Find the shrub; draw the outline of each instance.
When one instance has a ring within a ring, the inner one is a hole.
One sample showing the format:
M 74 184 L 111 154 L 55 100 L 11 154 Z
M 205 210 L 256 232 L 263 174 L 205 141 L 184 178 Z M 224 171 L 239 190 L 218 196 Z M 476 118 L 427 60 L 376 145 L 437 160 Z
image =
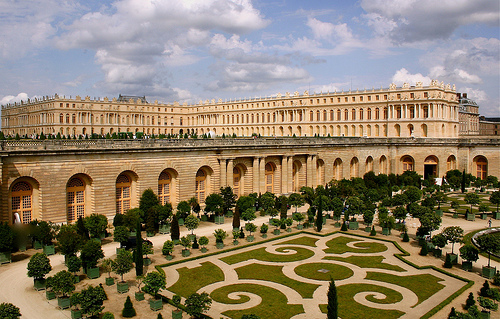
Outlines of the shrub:
M 154 297 L 155 297 L 155 299 L 157 294 L 160 289 L 165 289 L 166 287 L 166 279 L 162 272 L 154 271 L 146 274 L 143 281 L 144 285 L 144 291 L 150 294 Z
M 451 261 L 451 255 L 447 254 L 446 257 L 444 265 L 444 268 L 452 268 L 453 266 L 452 262 Z
M 21 316 L 20 309 L 14 305 L 10 303 L 1 303 L 0 306 L 0 318 L 5 319 L 17 319 Z
M 260 231 L 263 235 L 264 234 L 268 232 L 268 228 L 269 228 L 267 224 L 263 223 L 260 227 Z
M 46 255 L 42 253 L 35 253 L 30 259 L 27 266 L 28 272 L 28 277 L 32 277 L 35 279 L 43 279 L 45 275 L 49 273 L 52 269 L 51 264 L 50 266 L 50 261 Z
M 109 312 L 105 312 L 102 317 L 102 319 L 115 319 L 115 317 L 113 313 Z
M 421 251 L 420 249 L 419 255 L 423 256 L 427 256 L 428 252 L 428 245 L 426 241 L 422 246 Z
M 85 269 L 98 267 L 97 266 L 98 260 L 102 258 L 104 258 L 104 254 L 100 244 L 101 243 L 91 240 L 85 243 L 81 250 L 81 254 L 80 257 L 82 261 L 82 264 Z
M 209 242 L 209 241 L 208 237 L 204 236 L 202 236 L 201 238 L 200 236 L 199 243 L 202 246 L 206 246 Z
M 124 307 L 122 311 L 122 316 L 126 318 L 130 318 L 136 316 L 136 312 L 131 301 L 130 296 L 127 296 L 126 303 L 125 301 Z
M 209 310 L 212 303 L 212 300 L 206 292 L 200 294 L 194 293 L 187 298 L 185 302 L 186 310 L 187 313 L 196 318 L 200 318 L 201 314 Z
M 403 237 L 402 241 L 405 242 L 409 242 L 409 236 L 407 232 L 406 231 L 403 235 Z
M 475 305 L 475 301 L 474 296 L 472 292 L 470 292 L 466 301 L 464 309 L 468 310 L 471 306 Z
M 372 226 L 371 233 L 370 231 L 370 236 L 376 236 L 376 233 L 375 226 Z
M 174 241 L 168 240 L 164 242 L 162 249 L 162 254 L 166 256 L 171 254 L 174 248 L 174 243 L 172 242 Z M 201 237 L 200 240 L 201 242 Z
M 10 226 L 5 222 L 1 222 L 0 225 L 0 252 L 9 252 L 13 249 L 14 234 Z

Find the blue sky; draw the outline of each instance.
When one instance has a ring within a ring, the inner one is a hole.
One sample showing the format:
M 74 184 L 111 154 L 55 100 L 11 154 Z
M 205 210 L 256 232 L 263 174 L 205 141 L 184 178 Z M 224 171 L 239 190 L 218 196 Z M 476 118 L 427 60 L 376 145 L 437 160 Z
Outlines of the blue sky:
M 288 92 L 311 92 L 388 87 L 390 83 L 402 84 L 423 81 L 426 86 L 433 79 L 456 85 L 457 92 L 466 92 L 480 104 L 480 114 L 500 117 L 500 5 L 498 0 L 370 0 L 351 1 L 329 0 L 303 1 L 275 0 L 119 0 L 109 1 L 87 0 L 2 0 L 0 7 L 0 105 L 32 97 L 57 94 L 69 96 L 114 97 L 119 94 L 144 95 L 151 101 L 196 103 L 201 100 L 267 96 Z

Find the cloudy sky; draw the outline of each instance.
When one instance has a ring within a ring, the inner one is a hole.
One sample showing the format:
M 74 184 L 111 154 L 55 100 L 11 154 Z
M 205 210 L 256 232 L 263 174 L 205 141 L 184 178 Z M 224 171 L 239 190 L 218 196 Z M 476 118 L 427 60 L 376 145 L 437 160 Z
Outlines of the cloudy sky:
M 399 85 L 421 81 L 426 85 L 433 79 L 456 85 L 458 92 L 466 92 L 481 105 L 480 114 L 499 117 L 500 65 L 499 0 L 365 0 L 355 1 L 333 0 L 102 0 L 1 0 L 0 7 L 0 104 L 38 96 L 58 94 L 67 96 L 114 97 L 119 94 L 144 95 L 151 101 L 196 103 L 200 100 L 268 96 L 280 93 L 308 90 L 312 92 L 387 87 L 393 82 Z

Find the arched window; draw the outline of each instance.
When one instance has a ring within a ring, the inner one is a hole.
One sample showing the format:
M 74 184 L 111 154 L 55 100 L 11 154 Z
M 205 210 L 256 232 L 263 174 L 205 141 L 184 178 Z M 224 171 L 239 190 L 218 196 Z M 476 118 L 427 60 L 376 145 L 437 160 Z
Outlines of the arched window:
M 337 158 L 334 162 L 333 166 L 334 178 L 334 179 L 339 180 L 341 180 L 343 176 L 342 167 L 342 160 L 339 158 Z
M 200 169 L 199 169 L 196 175 L 195 193 L 198 200 L 200 204 L 205 202 L 206 184 L 206 174 L 204 170 Z
M 271 163 L 267 163 L 265 166 L 265 182 L 266 192 L 269 192 L 274 193 L 274 186 L 273 188 L 274 182 L 274 176 L 275 168 L 273 164 Z
M 387 174 L 387 159 L 385 155 L 382 155 L 380 159 L 379 164 L 380 168 L 379 171 L 380 174 Z
M 64 123 L 64 116 L 61 112 L 60 117 L 60 123 Z
M 242 195 L 240 193 L 241 189 L 241 171 L 238 167 L 234 167 L 233 170 L 233 191 L 236 196 L 239 197 Z
M 164 171 L 160 174 L 158 181 L 158 195 L 161 205 L 165 205 L 165 204 L 170 202 L 171 200 L 171 184 L 172 180 L 171 176 L 168 172 Z
M 402 159 L 403 168 L 403 172 L 406 171 L 413 171 L 414 169 L 414 161 L 412 157 L 410 156 L 404 156 Z
M 116 213 L 120 213 L 123 214 L 129 210 L 131 206 L 131 179 L 125 174 L 121 174 L 117 177 L 116 184 Z
M 476 177 L 483 180 L 487 178 L 488 167 L 488 163 L 486 158 L 483 156 L 476 156 L 478 157 L 474 158 L 474 162 L 476 167 Z
M 74 177 L 70 179 L 67 185 L 67 221 L 72 222 L 76 220 L 81 217 L 85 217 L 85 183 L 80 177 Z
M 20 181 L 13 185 L 11 192 L 11 203 L 12 213 L 14 217 L 18 213 L 21 223 L 27 224 L 31 222 L 32 218 L 32 202 L 33 190 L 30 184 L 24 181 Z
M 350 165 L 350 172 L 351 178 L 354 177 L 358 177 L 359 173 L 359 162 L 357 158 L 355 157 L 353 158 L 352 159 Z
M 456 169 L 456 157 L 454 155 L 450 155 L 447 160 L 447 171 Z
M 373 170 L 373 158 L 370 156 L 369 156 L 366 161 L 366 172 L 374 171 Z

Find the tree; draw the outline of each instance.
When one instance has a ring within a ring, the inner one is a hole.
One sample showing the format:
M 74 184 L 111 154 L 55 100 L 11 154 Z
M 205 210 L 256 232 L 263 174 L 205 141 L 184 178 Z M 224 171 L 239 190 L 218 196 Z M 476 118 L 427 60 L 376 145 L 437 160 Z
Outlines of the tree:
M 175 214 L 172 219 L 171 228 L 171 238 L 174 242 L 174 240 L 179 240 L 180 236 L 180 230 L 177 216 Z
M 300 225 L 300 224 L 305 218 L 304 214 L 297 212 L 292 215 L 293 220 L 297 221 L 298 225 Z
M 113 234 L 114 236 L 113 240 L 120 243 L 120 247 L 123 247 L 123 243 L 126 243 L 128 240 L 130 232 L 126 226 L 116 226 Z
M 52 269 L 49 258 L 44 254 L 42 253 L 35 253 L 30 259 L 27 266 L 28 272 L 28 277 L 32 277 L 36 280 L 39 280 L 44 278 L 46 274 L 48 274 Z
M 76 255 L 76 254 L 82 245 L 82 237 L 78 233 L 74 225 L 62 225 L 57 235 L 57 246 L 59 250 L 63 255 L 68 256 Z
M 492 204 L 496 205 L 496 210 L 497 214 L 499 212 L 500 198 L 500 191 L 496 191 L 492 193 L 489 199 L 489 200 Z
M 184 248 L 184 250 L 189 250 L 189 249 L 191 246 L 191 240 L 185 236 L 183 236 L 182 238 L 181 236 L 180 242 L 181 246 L 185 247 Z
M 126 318 L 130 318 L 136 316 L 136 312 L 131 301 L 130 296 L 127 296 L 126 303 L 125 301 L 124 307 L 122 311 L 122 316 Z
M 227 232 L 222 229 L 216 229 L 214 232 L 214 237 L 216 238 L 216 242 L 219 243 L 223 243 L 223 241 L 227 236 Z
M 240 226 L 240 210 L 238 206 L 236 206 L 235 211 L 233 215 L 233 217 L 232 224 L 233 228 L 239 228 Z
M 168 240 L 164 242 L 162 249 L 162 254 L 166 256 L 167 256 L 171 254 L 174 248 L 174 244 L 173 241 L 169 240 Z M 201 243 L 201 237 L 200 239 L 200 245 Z
M 143 247 L 142 243 L 143 241 L 141 233 L 141 226 L 140 222 L 137 222 L 136 231 L 136 242 L 137 244 L 135 254 L 135 262 L 136 276 L 140 276 L 143 275 Z
M 297 213 L 298 208 L 303 206 L 305 202 L 304 199 L 301 194 L 297 193 L 293 193 L 289 196 L 288 200 L 289 204 L 294 207 L 295 207 L 295 212 Z
M 440 248 L 444 248 L 446 246 L 447 242 L 447 241 L 446 237 L 443 234 L 439 233 L 441 234 L 437 234 L 432 237 L 431 241 L 433 245 Z
M 82 261 L 82 265 L 84 269 L 94 268 L 98 266 L 97 265 L 99 259 L 104 258 L 104 254 L 100 244 L 101 243 L 91 240 L 85 243 L 81 249 L 80 258 Z
M 92 238 L 100 238 L 101 235 L 104 234 L 107 227 L 108 221 L 106 217 L 106 216 L 99 214 L 94 213 L 89 216 L 85 217 L 84 222 L 85 222 L 85 226 L 88 230 Z
M 235 206 L 236 202 L 237 195 L 234 194 L 232 188 L 229 186 L 225 187 L 221 187 L 220 190 L 220 194 L 223 200 L 222 209 L 223 215 L 226 215 Z
M 257 226 L 255 224 L 251 223 L 247 223 L 245 226 L 245 230 L 249 231 L 250 232 L 250 236 L 251 236 L 253 231 L 254 233 L 257 229 Z
M 199 220 L 196 216 L 192 215 L 188 215 L 185 219 L 184 224 L 187 228 L 188 230 L 192 231 L 191 235 L 192 234 L 194 233 L 194 229 L 198 228 L 199 224 Z
M 5 303 L 5 302 L 0 304 L 0 318 L 5 319 L 19 319 L 21 315 L 20 310 L 18 307 L 10 303 Z
M 454 210 L 455 214 L 460 207 L 460 204 L 459 204 L 458 200 L 453 199 L 452 201 L 451 199 L 450 206 L 450 207 Z
M 266 214 L 270 213 L 270 210 L 273 209 L 275 204 L 276 198 L 274 194 L 270 192 L 265 192 L 267 193 L 262 194 L 259 199 L 259 204 L 261 208 L 262 211 Z
M 421 225 L 421 226 L 425 231 L 426 232 L 430 234 L 433 231 L 439 229 L 439 225 L 441 224 L 441 218 L 437 213 L 430 211 L 423 215 L 419 218 Z
M 82 263 L 80 257 L 79 259 L 76 255 L 72 255 L 68 257 L 66 261 L 66 265 L 68 269 L 68 271 L 72 273 L 76 276 L 76 272 L 77 272 L 81 269 Z
M 480 203 L 480 199 L 478 194 L 474 193 L 467 193 L 466 195 L 465 193 L 464 201 L 468 204 L 469 204 L 471 208 L 470 211 L 472 214 L 472 207 L 473 205 L 477 205 Z
M 134 267 L 133 262 L 133 258 L 132 253 L 126 250 L 120 250 L 117 255 L 112 264 L 111 264 L 113 271 L 117 274 L 121 276 L 121 282 L 124 282 L 123 277 L 123 275 L 129 272 Z
M 324 195 L 319 195 L 314 201 L 314 206 L 315 206 L 317 210 L 316 215 L 316 227 L 318 232 L 322 231 L 323 221 L 323 210 L 328 200 L 328 198 Z
M 208 237 L 204 236 L 202 236 L 201 238 L 200 236 L 199 243 L 202 247 L 203 247 L 207 245 L 208 245 L 209 241 Z
M 205 200 L 205 212 L 209 213 L 213 213 L 216 215 L 220 215 L 223 211 L 224 200 L 220 194 L 214 193 L 209 195 L 208 195 L 206 199 Z
M 452 243 L 452 255 L 454 252 L 454 244 L 460 242 L 463 238 L 464 231 L 461 227 L 457 226 L 449 226 L 451 227 L 446 227 L 442 232 L 442 233 L 448 242 Z
M 34 221 L 33 223 L 35 226 L 35 230 L 33 236 L 36 240 L 40 241 L 42 244 L 47 245 L 52 245 L 52 242 L 55 236 L 54 229 L 53 225 L 45 221 Z
M 155 298 L 157 298 L 157 294 L 160 289 L 165 289 L 166 287 L 166 279 L 164 274 L 157 271 L 155 271 L 147 273 L 143 280 L 144 286 L 143 290 L 148 293 L 152 295 Z
M 0 252 L 9 252 L 12 250 L 13 246 L 14 237 L 14 233 L 9 225 L 5 222 L 0 222 Z
M 474 306 L 476 302 L 475 301 L 474 294 L 471 292 L 470 292 L 466 301 L 464 309 L 467 310 L 472 306 Z
M 466 183 L 466 175 L 465 170 L 464 168 L 461 178 L 461 192 L 464 193 L 465 193 Z
M 432 197 L 438 204 L 438 210 L 442 209 L 441 208 L 441 204 L 446 202 L 448 199 L 445 193 L 438 191 L 432 195 Z
M 73 274 L 66 270 L 62 270 L 57 273 L 52 277 L 50 281 L 50 285 L 53 291 L 57 294 L 62 294 L 62 297 L 66 297 L 70 294 L 75 290 L 75 278 Z
M 410 204 L 411 203 L 415 203 L 421 199 L 422 197 L 422 191 L 418 188 L 414 186 L 409 186 L 404 193 Z
M 338 302 L 337 291 L 335 283 L 333 279 L 331 279 L 330 282 L 327 296 L 328 300 L 327 309 L 327 318 L 330 319 L 337 319 L 338 317 Z
M 145 215 L 149 214 L 151 209 L 156 206 L 160 204 L 159 200 L 157 196 L 151 188 L 147 188 L 149 189 L 144 190 L 139 201 L 139 208 Z
M 496 236 L 495 234 L 491 233 L 490 234 L 486 234 L 481 236 L 477 238 L 477 243 L 482 251 L 484 251 L 488 253 L 488 267 L 490 267 L 490 261 L 491 253 L 499 252 L 500 248 L 500 236 Z
M 477 248 L 469 244 L 463 246 L 459 248 L 461 258 L 469 262 L 476 262 L 479 258 L 479 252 Z
M 202 294 L 194 293 L 187 298 L 185 302 L 186 310 L 187 313 L 195 318 L 201 318 L 201 315 L 209 310 L 212 303 L 212 298 L 211 300 L 210 296 L 205 292 L 200 293 Z
M 241 215 L 242 219 L 246 222 L 252 221 L 256 219 L 256 216 L 254 208 L 248 208 L 248 209 L 244 211 Z
M 172 209 L 172 204 L 167 202 L 164 206 L 161 206 L 158 212 L 158 219 L 159 223 L 163 225 L 168 223 L 171 217 L 172 217 L 172 213 L 173 207 Z
M 176 209 L 177 211 L 177 217 L 180 218 L 185 219 L 187 216 L 191 211 L 191 207 L 188 203 L 187 201 L 183 201 L 179 202 Z

